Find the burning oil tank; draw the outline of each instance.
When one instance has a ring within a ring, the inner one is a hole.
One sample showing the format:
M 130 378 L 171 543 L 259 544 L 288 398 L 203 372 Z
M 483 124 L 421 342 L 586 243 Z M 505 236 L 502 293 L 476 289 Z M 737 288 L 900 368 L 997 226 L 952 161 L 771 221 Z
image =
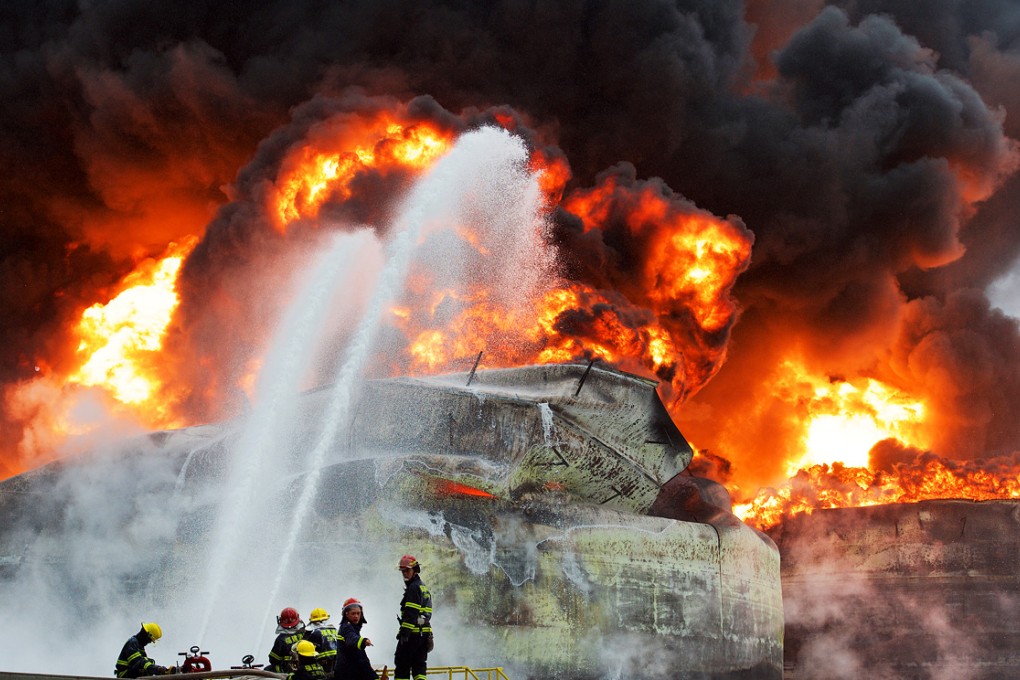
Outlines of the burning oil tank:
M 788 680 L 861 678 L 1003 680 L 1020 677 L 1020 502 L 940 500 L 916 503 L 822 510 L 787 520 L 769 532 L 780 548 L 786 619 L 785 657 Z
M 733 517 L 724 488 L 684 473 L 693 453 L 658 398 L 655 382 L 596 365 L 563 364 L 366 382 L 324 466 L 296 471 L 259 490 L 271 507 L 288 509 L 312 474 L 316 497 L 295 538 L 295 565 L 332 565 L 301 572 L 302 589 L 313 592 L 335 592 L 339 571 L 346 583 L 370 584 L 383 569 L 390 580 L 394 556 L 411 549 L 422 562 L 434 597 L 437 663 L 502 665 L 525 677 L 595 678 L 618 673 L 637 678 L 782 678 L 783 615 L 778 552 L 772 540 Z M 133 471 L 135 502 L 120 502 L 124 533 L 138 523 L 136 510 L 172 488 L 175 514 L 170 542 L 145 544 L 149 560 L 125 559 L 120 587 L 146 591 L 182 592 L 195 584 L 194 560 L 209 542 L 213 509 L 230 475 L 225 461 L 238 447 L 243 421 L 153 434 L 111 457 Z M 0 530 L 0 577 L 14 584 L 22 571 L 59 571 L 69 597 L 79 597 L 90 588 L 88 574 L 75 574 L 88 559 L 71 560 L 61 554 L 59 534 L 79 528 L 84 511 L 67 512 L 66 466 L 54 466 L 0 484 L 0 511 L 19 520 Z M 293 462 L 314 443 L 332 402 L 329 388 L 302 395 L 288 447 L 277 455 Z M 278 547 L 270 523 L 259 523 L 255 545 L 243 562 L 243 580 L 258 580 L 257 569 Z M 144 461 L 173 461 L 161 474 L 152 474 Z M 71 474 L 104 478 L 80 462 Z M 163 513 L 146 520 L 159 528 L 168 523 Z

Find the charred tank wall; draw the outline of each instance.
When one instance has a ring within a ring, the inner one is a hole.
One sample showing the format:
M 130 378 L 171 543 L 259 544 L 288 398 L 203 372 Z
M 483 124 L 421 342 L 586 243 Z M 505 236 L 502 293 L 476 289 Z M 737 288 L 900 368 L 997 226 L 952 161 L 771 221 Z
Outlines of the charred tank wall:
M 785 657 L 788 678 L 836 680 L 865 677 L 875 678 L 992 680 L 1020 677 L 1020 503 L 1012 501 L 973 502 L 960 500 L 825 510 L 789 519 L 770 533 L 780 548 L 786 628 Z

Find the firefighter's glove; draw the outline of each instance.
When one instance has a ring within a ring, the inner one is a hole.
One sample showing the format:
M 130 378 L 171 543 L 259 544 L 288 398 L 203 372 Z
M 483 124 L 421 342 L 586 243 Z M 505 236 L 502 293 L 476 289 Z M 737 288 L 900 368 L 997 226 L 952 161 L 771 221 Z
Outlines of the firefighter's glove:
M 420 626 L 424 626 L 426 622 L 426 620 L 424 616 L 420 615 L 417 619 L 417 624 L 420 628 Z
M 169 666 L 171 667 L 167 667 L 165 673 L 168 674 L 177 674 L 179 669 L 175 666 Z

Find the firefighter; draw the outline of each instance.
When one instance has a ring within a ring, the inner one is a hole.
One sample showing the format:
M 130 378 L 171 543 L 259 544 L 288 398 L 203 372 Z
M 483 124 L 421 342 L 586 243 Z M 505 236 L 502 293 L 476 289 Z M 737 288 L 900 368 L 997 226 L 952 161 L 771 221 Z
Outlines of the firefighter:
M 394 680 L 426 680 L 427 656 L 432 647 L 432 630 L 431 625 L 432 607 L 431 594 L 420 578 L 420 565 L 413 555 L 404 555 L 399 562 L 398 567 L 405 582 L 405 591 L 401 602 L 395 659 Z
M 124 645 L 116 663 L 115 674 L 117 678 L 139 678 L 137 677 L 177 673 L 176 666 L 165 667 L 155 664 L 154 660 L 146 656 L 145 647 L 150 643 L 154 643 L 162 637 L 162 631 L 158 624 L 150 622 L 141 623 L 140 631 L 129 638 Z
M 284 674 L 289 674 L 292 670 L 292 648 L 305 638 L 305 625 L 300 619 L 298 612 L 293 607 L 285 607 L 277 618 L 278 625 L 276 630 L 277 636 L 269 655 L 269 664 L 265 667 L 267 671 Z
M 340 632 L 342 643 L 338 654 L 334 680 L 376 680 L 379 676 L 373 668 L 368 656 L 366 648 L 373 645 L 370 639 L 361 636 L 362 626 L 366 623 L 361 602 L 352 597 L 344 601 Z
M 295 668 L 288 676 L 288 680 L 324 680 L 328 677 L 322 666 L 318 661 L 318 653 L 313 643 L 308 640 L 300 640 L 293 647 L 294 654 Z
M 318 653 L 318 660 L 327 676 L 332 674 L 337 657 L 337 651 L 339 643 L 339 634 L 336 628 L 328 622 L 330 615 L 324 608 L 314 608 L 309 616 L 310 629 L 306 631 L 305 639 L 314 644 Z

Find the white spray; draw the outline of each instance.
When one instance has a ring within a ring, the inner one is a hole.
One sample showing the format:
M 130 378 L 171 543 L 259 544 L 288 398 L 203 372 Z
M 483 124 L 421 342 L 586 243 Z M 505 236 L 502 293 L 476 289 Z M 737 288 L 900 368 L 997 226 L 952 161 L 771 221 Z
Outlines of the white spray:
M 204 640 L 214 610 L 223 605 L 224 588 L 241 548 L 241 541 L 248 538 L 258 523 L 250 511 L 258 505 L 258 494 L 276 473 L 273 455 L 280 437 L 291 423 L 284 422 L 307 369 L 307 362 L 321 329 L 321 319 L 332 300 L 340 278 L 358 253 L 371 242 L 367 231 L 336 237 L 332 245 L 314 268 L 304 289 L 287 311 L 272 345 L 257 385 L 256 402 L 233 453 L 220 513 L 213 531 L 212 549 L 206 584 L 206 608 L 200 630 Z

